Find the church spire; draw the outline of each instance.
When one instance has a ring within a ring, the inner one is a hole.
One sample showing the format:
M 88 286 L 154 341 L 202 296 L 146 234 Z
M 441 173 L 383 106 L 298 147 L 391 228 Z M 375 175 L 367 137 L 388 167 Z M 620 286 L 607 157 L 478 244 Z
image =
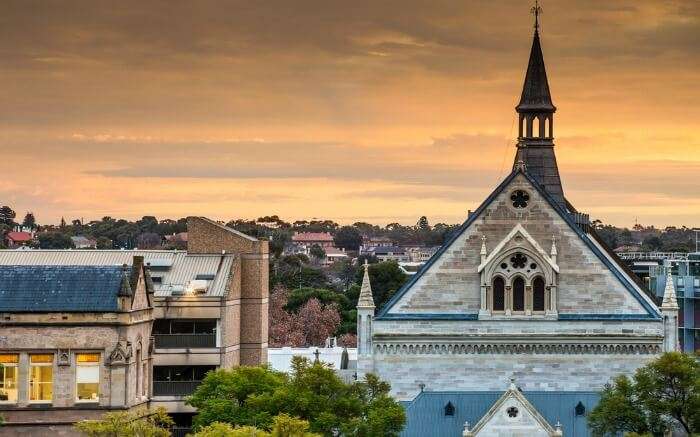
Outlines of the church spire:
M 364 274 L 357 306 L 357 308 L 369 308 L 374 309 L 375 307 L 373 299 L 371 286 L 368 271 L 369 266 L 365 258 L 364 269 Z
M 537 0 L 531 12 L 535 15 L 534 33 L 529 60 L 519 104 L 516 107 L 519 120 L 517 151 L 514 162 L 514 170 L 520 161 L 524 163 L 526 170 L 541 186 L 562 208 L 566 208 L 563 191 L 553 148 L 554 115 L 556 108 L 553 104 L 549 87 L 539 34 L 541 8 Z

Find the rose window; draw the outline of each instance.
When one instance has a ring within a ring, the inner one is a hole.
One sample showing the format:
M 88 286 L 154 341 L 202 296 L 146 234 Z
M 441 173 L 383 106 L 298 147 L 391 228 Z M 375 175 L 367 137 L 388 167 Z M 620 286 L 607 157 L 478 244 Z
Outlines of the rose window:
M 526 191 L 518 190 L 511 194 L 510 200 L 511 199 L 513 207 L 521 209 L 527 207 L 529 199 L 529 195 Z
M 518 409 L 515 407 L 511 407 L 506 410 L 508 417 L 512 418 L 516 418 L 518 415 Z
M 510 260 L 511 264 L 513 268 L 518 269 L 524 268 L 527 262 L 527 257 L 522 254 L 523 253 L 517 253 L 511 257 Z

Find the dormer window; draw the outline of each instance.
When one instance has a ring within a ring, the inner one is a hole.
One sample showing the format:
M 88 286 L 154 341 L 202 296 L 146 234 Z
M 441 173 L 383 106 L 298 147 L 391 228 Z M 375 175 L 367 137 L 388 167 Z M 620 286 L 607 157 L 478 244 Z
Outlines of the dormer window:
M 447 416 L 454 416 L 455 412 L 455 408 L 453 404 L 450 402 L 449 402 L 445 405 L 444 410 L 444 415 Z

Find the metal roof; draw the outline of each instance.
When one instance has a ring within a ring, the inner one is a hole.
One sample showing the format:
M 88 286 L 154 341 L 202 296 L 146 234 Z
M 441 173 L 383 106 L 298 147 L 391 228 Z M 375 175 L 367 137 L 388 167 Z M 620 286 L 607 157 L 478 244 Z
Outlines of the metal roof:
M 181 294 L 186 290 L 189 283 L 199 275 L 214 275 L 214 279 L 209 281 L 205 296 L 224 296 L 227 292 L 226 288 L 228 276 L 235 256 L 231 254 L 189 254 L 185 251 L 148 250 L 0 250 L 0 265 L 62 265 L 121 266 L 125 264 L 131 265 L 134 256 L 144 256 L 144 263 L 151 264 L 152 270 L 150 276 L 161 279 L 154 281 L 154 293 L 156 297 L 170 296 L 174 294 Z
M 120 266 L 87 266 L 5 265 L 0 267 L 0 312 L 54 312 L 58 311 L 81 312 L 113 312 L 118 310 L 117 299 L 123 280 L 128 280 Z
M 401 437 L 448 436 L 461 437 L 464 425 L 467 420 L 473 426 L 485 415 L 493 404 L 502 396 L 504 392 L 437 392 L 423 391 L 413 401 L 401 403 L 406 407 L 407 422 Z M 548 392 L 540 391 L 522 393 L 528 400 L 549 423 L 553 425 L 560 421 L 565 436 L 587 437 L 591 435 L 585 415 L 576 415 L 575 409 L 580 401 L 585 408 L 585 413 L 590 412 L 598 402 L 600 395 L 594 392 Z M 445 407 L 449 401 L 454 407 L 454 416 L 445 416 Z

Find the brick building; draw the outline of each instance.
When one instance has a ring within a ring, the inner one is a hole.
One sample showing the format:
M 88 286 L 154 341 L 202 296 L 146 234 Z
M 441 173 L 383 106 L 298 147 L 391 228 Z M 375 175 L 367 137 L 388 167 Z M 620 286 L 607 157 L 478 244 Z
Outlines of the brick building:
M 153 289 L 152 299 L 153 329 L 145 338 L 153 337 L 153 347 L 149 362 L 153 378 L 149 379 L 148 406 L 165 406 L 181 427 L 187 428 L 194 410 L 184 404 L 184 398 L 193 392 L 207 371 L 220 367 L 232 367 L 243 364 L 252 365 L 267 362 L 268 296 L 268 244 L 202 217 L 188 217 L 188 250 L 52 250 L 0 251 L 0 266 L 123 266 L 138 257 L 147 266 Z M 5 406 L 0 400 L 0 410 L 15 406 Z M 89 331 L 89 323 L 83 330 Z M 4 348 L 0 342 L 0 354 Z

